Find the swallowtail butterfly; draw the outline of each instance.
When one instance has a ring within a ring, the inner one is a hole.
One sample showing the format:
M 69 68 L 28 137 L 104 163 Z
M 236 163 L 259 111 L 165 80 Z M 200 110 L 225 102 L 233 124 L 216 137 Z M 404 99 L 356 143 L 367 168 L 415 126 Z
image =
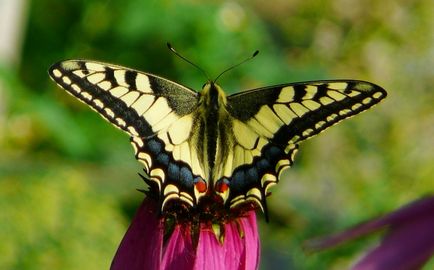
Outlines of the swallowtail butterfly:
M 162 213 L 174 213 L 174 209 L 188 213 L 195 211 L 212 219 L 221 219 L 246 206 L 263 209 L 267 219 L 266 199 L 270 187 L 278 182 L 280 173 L 292 165 L 299 143 L 319 133 L 344 119 L 366 110 L 386 97 L 386 91 L 377 85 L 365 81 L 349 80 L 336 80 L 289 83 L 246 91 L 227 96 L 220 86 L 213 81 L 208 81 L 199 92 L 159 76 L 115 65 L 85 60 L 69 60 L 56 63 L 49 70 L 50 77 L 61 87 L 96 111 L 115 126 L 128 133 L 135 152 L 135 157 L 143 164 L 145 173 L 144 178 L 159 201 Z

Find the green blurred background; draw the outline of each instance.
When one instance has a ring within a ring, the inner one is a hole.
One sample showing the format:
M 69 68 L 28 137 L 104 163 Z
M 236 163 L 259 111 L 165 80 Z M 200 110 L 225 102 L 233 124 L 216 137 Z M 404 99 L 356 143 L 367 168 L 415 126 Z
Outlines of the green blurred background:
M 127 135 L 112 127 L 91 110 L 61 90 L 48 78 L 47 69 L 53 62 L 70 58 L 94 59 L 131 67 L 160 75 L 199 90 L 206 79 L 198 71 L 168 52 L 165 44 L 168 40 L 184 55 L 205 69 L 213 77 L 229 65 L 239 62 L 258 48 L 261 52 L 255 59 L 223 76 L 219 82 L 228 93 L 256 87 L 294 81 L 343 78 L 369 80 L 388 90 L 389 96 L 384 103 L 363 114 L 334 127 L 317 137 L 302 144 L 294 166 L 285 172 L 269 200 L 271 222 L 267 224 L 259 216 L 262 244 L 262 269 L 345 269 L 379 239 L 379 235 L 321 253 L 305 254 L 301 246 L 306 239 L 338 231 L 369 218 L 388 212 L 433 190 L 434 168 L 434 65 L 433 2 L 429 0 L 370 1 L 354 0 L 315 1 L 294 0 L 258 1 L 153 1 L 5 0 L 0 2 L 1 27 L 0 88 L 0 269 L 107 269 L 135 211 L 142 199 L 142 194 L 134 189 L 145 187 L 137 174 L 141 169 L 133 154 Z

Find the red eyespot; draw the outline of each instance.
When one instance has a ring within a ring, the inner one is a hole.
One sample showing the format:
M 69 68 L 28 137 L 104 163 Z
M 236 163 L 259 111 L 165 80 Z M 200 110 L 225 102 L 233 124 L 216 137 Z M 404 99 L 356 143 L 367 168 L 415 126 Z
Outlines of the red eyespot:
M 194 180 L 194 184 L 196 189 L 199 193 L 203 193 L 206 192 L 207 188 L 206 182 L 202 179 L 202 178 L 198 177 Z
M 220 193 L 222 193 L 228 190 L 229 188 L 230 181 L 226 178 L 221 178 L 223 179 L 218 180 L 215 185 L 215 190 Z

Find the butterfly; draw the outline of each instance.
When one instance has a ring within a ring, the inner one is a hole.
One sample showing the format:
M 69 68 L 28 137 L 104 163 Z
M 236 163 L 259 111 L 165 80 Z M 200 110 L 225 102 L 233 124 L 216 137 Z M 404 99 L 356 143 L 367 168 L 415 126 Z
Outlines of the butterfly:
M 208 81 L 199 92 L 159 76 L 115 65 L 85 60 L 69 60 L 56 63 L 49 69 L 49 75 L 58 85 L 93 109 L 115 126 L 128 133 L 138 161 L 143 164 L 146 176 L 142 176 L 152 189 L 152 194 L 158 198 L 161 212 L 167 213 L 196 211 L 214 218 L 224 218 L 232 212 L 245 207 L 261 208 L 268 220 L 266 198 L 269 194 L 269 188 L 277 183 L 281 172 L 292 165 L 299 143 L 319 133 L 344 119 L 366 110 L 386 97 L 387 93 L 384 89 L 370 82 L 355 80 L 328 80 L 290 83 L 249 90 L 227 96 L 220 86 L 213 81 Z

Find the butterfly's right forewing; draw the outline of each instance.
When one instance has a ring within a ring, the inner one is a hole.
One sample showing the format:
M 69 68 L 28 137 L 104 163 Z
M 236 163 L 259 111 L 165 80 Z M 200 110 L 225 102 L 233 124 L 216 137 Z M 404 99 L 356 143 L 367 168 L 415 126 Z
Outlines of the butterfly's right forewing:
M 235 144 L 234 149 L 236 166 L 232 166 L 233 173 L 230 178 L 231 192 L 229 199 L 231 208 L 248 200 L 256 202 L 265 207 L 268 186 L 277 183 L 281 170 L 292 165 L 299 143 L 318 134 L 329 127 L 343 120 L 368 109 L 376 104 L 386 97 L 386 91 L 377 85 L 368 82 L 352 80 L 334 80 L 330 81 L 317 81 L 286 84 L 247 91 L 228 96 L 228 110 L 233 118 L 232 124 Z

